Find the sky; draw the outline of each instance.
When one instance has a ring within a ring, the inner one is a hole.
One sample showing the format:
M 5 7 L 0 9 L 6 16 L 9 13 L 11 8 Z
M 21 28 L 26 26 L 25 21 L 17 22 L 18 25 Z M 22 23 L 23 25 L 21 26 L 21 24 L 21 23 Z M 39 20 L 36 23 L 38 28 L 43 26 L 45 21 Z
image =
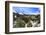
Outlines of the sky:
M 24 15 L 22 14 L 26 14 L 33 15 L 31 14 L 37 15 L 35 14 L 40 14 L 40 9 L 35 7 L 13 7 L 13 12 L 18 13 Z

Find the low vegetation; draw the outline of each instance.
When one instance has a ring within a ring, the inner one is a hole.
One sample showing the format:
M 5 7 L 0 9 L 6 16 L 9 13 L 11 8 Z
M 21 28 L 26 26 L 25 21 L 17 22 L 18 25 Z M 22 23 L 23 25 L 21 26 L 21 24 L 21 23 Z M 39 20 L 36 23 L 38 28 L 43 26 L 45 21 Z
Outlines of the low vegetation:
M 33 27 L 33 24 L 34 24 L 34 27 L 39 27 L 40 24 L 40 14 L 37 15 L 21 15 L 17 13 L 13 13 L 13 26 L 14 28 L 22 28 L 25 27 L 26 24 L 27 24 L 27 27 Z M 16 18 L 15 18 L 15 15 L 16 15 Z M 37 23 L 35 23 L 36 21 Z M 32 22 L 33 22 L 33 23 Z M 34 23 L 35 23 L 35 24 Z

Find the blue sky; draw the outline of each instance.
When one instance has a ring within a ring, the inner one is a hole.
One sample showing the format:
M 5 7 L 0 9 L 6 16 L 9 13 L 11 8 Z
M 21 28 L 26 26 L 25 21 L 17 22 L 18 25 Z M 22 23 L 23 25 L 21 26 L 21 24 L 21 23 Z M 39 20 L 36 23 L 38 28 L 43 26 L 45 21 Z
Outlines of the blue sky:
M 21 14 L 25 13 L 23 14 L 30 14 L 28 15 L 35 14 L 40 14 L 40 9 L 35 7 L 13 7 L 13 12 Z

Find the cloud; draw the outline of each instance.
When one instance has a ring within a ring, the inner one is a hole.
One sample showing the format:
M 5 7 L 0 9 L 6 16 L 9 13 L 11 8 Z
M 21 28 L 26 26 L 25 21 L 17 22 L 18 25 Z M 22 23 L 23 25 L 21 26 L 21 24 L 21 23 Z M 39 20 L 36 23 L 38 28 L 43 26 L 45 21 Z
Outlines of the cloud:
M 33 14 L 37 15 L 35 14 L 40 14 L 40 9 L 35 7 L 13 7 L 13 11 L 16 13 L 23 14 L 29 14 L 29 15 Z

